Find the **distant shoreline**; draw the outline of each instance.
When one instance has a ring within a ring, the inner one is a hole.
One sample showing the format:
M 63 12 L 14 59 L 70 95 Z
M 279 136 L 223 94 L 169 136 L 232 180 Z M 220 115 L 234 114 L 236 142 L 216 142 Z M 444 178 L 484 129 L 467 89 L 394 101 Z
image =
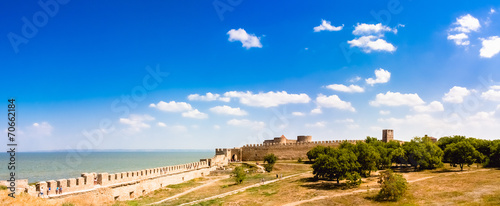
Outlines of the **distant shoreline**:
M 18 153 L 56 153 L 75 152 L 89 153 L 96 152 L 211 152 L 215 150 L 213 149 L 159 149 L 145 150 L 141 149 L 137 150 L 121 149 L 106 149 L 102 150 L 94 150 L 88 151 L 68 150 L 49 150 L 29 151 L 15 151 Z

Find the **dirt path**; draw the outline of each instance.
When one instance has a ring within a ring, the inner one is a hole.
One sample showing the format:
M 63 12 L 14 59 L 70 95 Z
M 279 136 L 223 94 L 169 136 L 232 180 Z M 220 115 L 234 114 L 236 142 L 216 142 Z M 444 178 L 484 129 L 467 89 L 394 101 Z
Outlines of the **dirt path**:
M 284 176 L 283 178 L 276 179 L 264 182 L 265 183 L 259 183 L 248 186 L 235 190 L 217 195 L 194 201 L 182 204 L 179 206 L 187 205 L 191 205 L 202 202 L 218 198 L 220 198 L 242 192 L 250 188 L 256 187 L 276 182 L 282 180 L 294 177 L 300 175 L 305 174 L 310 172 L 304 172 L 306 173 L 301 173 L 288 176 Z
M 368 191 L 365 189 L 358 189 L 360 190 L 356 190 L 349 192 L 341 193 L 328 196 L 320 196 L 305 200 L 298 201 L 290 203 L 285 204 L 282 206 L 294 206 L 302 204 L 308 202 L 312 202 L 318 200 L 334 197 L 356 194 L 357 193 L 364 192 Z M 488 169 L 481 169 L 479 170 L 469 171 L 459 172 L 448 174 L 444 174 L 444 176 L 447 176 L 457 174 L 465 174 L 475 172 L 484 171 L 488 171 Z M 407 182 L 411 183 L 428 179 L 433 178 L 438 176 L 440 175 L 435 175 L 437 176 L 430 176 L 417 179 L 409 181 Z M 380 188 L 371 188 L 370 190 L 376 191 L 380 190 Z
M 192 188 L 183 192 L 169 197 L 164 199 L 157 202 L 151 203 L 146 205 L 154 205 L 159 204 L 166 201 L 174 199 L 192 192 L 202 188 L 210 185 L 220 180 L 225 179 L 231 177 L 228 175 L 226 176 L 225 176 L 209 181 L 204 184 L 194 188 Z

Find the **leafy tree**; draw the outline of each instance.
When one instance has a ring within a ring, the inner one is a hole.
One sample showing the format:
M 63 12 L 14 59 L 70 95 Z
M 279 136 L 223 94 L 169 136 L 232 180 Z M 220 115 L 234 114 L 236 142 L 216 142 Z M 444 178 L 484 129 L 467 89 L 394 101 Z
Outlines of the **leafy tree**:
M 461 142 L 454 143 L 447 145 L 445 150 L 444 153 L 444 159 L 450 162 L 451 165 L 455 167 L 459 165 L 461 169 L 462 171 L 463 169 L 464 164 L 465 164 L 470 167 L 470 165 L 474 163 L 479 159 L 481 159 L 483 155 L 476 150 L 469 141 L 459 141 Z
M 351 172 L 353 173 L 348 173 L 346 174 L 347 186 L 349 188 L 359 187 L 359 186 L 361 183 L 362 182 L 360 174 L 357 172 Z
M 380 169 L 382 169 L 390 167 L 392 164 L 392 151 L 395 150 L 391 148 L 387 148 L 383 146 L 377 146 L 375 147 L 380 157 L 377 162 L 377 167 Z
M 319 155 L 320 154 L 325 154 L 326 149 L 327 148 L 321 145 L 319 145 L 313 148 L 309 151 L 307 152 L 307 156 L 310 161 L 316 159 Z
M 490 167 L 500 167 L 500 141 L 493 141 L 491 146 L 490 147 L 491 153 L 489 158 L 486 163 L 487 166 Z
M 401 148 L 401 144 L 397 141 L 392 140 L 387 143 L 385 143 L 385 147 L 390 149 L 394 149 L 392 150 L 396 149 Z
M 320 154 L 312 166 L 314 174 L 316 179 L 320 178 L 331 179 L 331 180 L 336 179 L 339 185 L 339 180 L 344 179 L 349 175 L 347 174 L 352 174 L 359 169 L 360 165 L 357 161 L 357 158 L 353 151 L 345 149 L 331 149 L 325 154 Z
M 377 194 L 377 199 L 383 201 L 396 201 L 400 199 L 405 193 L 408 188 L 408 183 L 404 177 L 400 174 L 396 174 L 391 170 L 385 170 L 380 176 L 378 183 L 382 184 L 381 185 L 381 191 L 380 189 L 378 196 Z
M 404 149 L 400 147 L 401 148 L 394 149 L 391 153 L 392 162 L 395 162 L 396 164 L 400 164 L 400 167 L 403 164 L 407 164 L 406 153 Z
M 236 184 L 241 184 L 246 178 L 246 172 L 245 172 L 243 167 L 240 166 L 236 167 L 233 171 L 233 173 L 235 178 Z
M 371 171 L 376 171 L 377 169 L 377 163 L 380 159 L 380 155 L 374 147 L 370 145 L 363 142 L 357 142 L 355 146 L 355 152 L 357 156 L 357 159 L 360 164 L 359 173 L 363 176 L 368 177 L 366 176 L 370 176 Z
M 416 137 L 409 142 L 405 142 L 403 145 L 406 155 L 406 157 L 409 162 L 416 170 L 421 169 L 433 169 L 437 167 L 442 167 L 442 162 L 441 160 L 444 154 L 442 150 L 428 138 L 422 138 Z
M 271 172 L 273 169 L 275 162 L 276 164 L 277 158 L 273 153 L 269 153 L 271 154 L 267 154 L 264 158 L 264 163 L 266 163 L 267 161 L 267 164 L 263 166 L 267 172 Z
M 449 136 L 441 137 L 436 143 L 443 151 L 445 150 L 447 145 L 454 143 L 458 143 L 458 142 L 466 140 L 466 137 L 464 136 L 454 135 L 456 136 Z

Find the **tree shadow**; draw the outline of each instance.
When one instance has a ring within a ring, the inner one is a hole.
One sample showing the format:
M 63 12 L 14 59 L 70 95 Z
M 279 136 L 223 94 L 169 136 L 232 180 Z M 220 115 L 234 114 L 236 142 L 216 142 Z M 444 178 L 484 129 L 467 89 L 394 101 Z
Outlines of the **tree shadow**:
M 431 173 L 438 173 L 436 174 L 445 173 L 457 173 L 462 171 L 458 170 L 452 170 L 445 168 L 446 169 L 438 170 L 431 171 Z
M 317 182 L 319 183 L 301 185 L 299 186 L 304 187 L 309 189 L 322 190 L 329 190 L 346 189 L 348 184 L 344 183 L 337 184 L 335 180 L 335 182 L 327 182 L 323 181 L 321 182 Z
M 292 181 L 293 182 L 298 182 L 302 183 L 311 182 L 318 182 L 318 180 L 313 177 L 310 177 L 306 178 L 302 178 Z

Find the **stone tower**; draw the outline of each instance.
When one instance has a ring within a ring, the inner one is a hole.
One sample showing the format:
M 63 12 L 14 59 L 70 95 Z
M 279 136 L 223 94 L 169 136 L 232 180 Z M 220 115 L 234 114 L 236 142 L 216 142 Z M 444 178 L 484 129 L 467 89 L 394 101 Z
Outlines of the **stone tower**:
M 382 141 L 387 143 L 388 142 L 394 139 L 394 134 L 392 129 L 384 129 L 383 132 L 382 137 Z

